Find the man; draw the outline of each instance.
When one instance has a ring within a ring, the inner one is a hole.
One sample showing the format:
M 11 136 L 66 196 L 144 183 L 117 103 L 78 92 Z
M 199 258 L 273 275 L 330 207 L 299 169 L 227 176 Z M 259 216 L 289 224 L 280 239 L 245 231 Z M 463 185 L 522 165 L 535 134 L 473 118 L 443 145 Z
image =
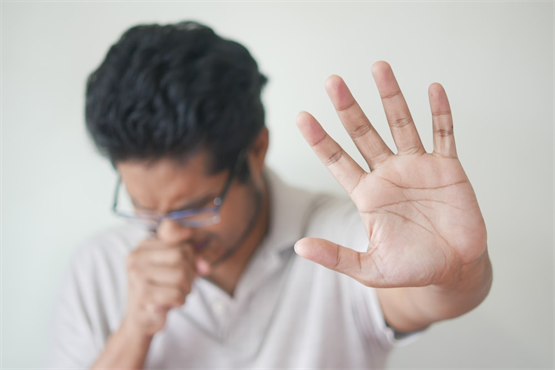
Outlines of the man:
M 86 125 L 99 150 L 110 158 L 119 175 L 113 211 L 133 222 L 92 239 L 77 252 L 62 291 L 53 328 L 54 340 L 50 361 L 53 367 L 129 368 L 382 368 L 390 348 L 437 321 L 459 316 L 480 304 L 490 289 L 492 274 L 487 251 L 485 226 L 473 191 L 456 155 L 450 109 L 444 90 L 438 83 L 429 86 L 434 133 L 434 151 L 426 154 L 389 64 L 380 61 L 371 67 L 398 151 L 396 155 L 386 146 L 339 77 L 331 76 L 325 86 L 340 118 L 372 172 L 365 173 L 307 112 L 299 115 L 296 123 L 310 146 L 351 197 L 349 201 L 289 187 L 264 165 L 269 138 L 259 94 L 266 80 L 245 47 L 219 37 L 209 28 L 191 21 L 173 25 L 136 26 L 126 32 L 87 82 Z M 121 202 L 128 196 L 131 207 Z

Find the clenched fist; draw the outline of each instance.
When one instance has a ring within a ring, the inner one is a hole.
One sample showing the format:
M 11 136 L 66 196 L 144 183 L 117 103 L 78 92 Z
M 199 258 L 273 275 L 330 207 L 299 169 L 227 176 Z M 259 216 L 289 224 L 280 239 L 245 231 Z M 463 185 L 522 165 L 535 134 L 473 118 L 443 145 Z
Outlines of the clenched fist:
M 145 239 L 127 258 L 128 288 L 128 296 L 127 309 L 123 324 L 132 326 L 134 331 L 149 336 L 153 335 L 164 327 L 168 311 L 184 304 L 187 296 L 190 292 L 194 279 L 208 269 L 207 263 L 195 256 L 192 246 L 188 244 L 172 245 L 167 245 L 157 239 Z

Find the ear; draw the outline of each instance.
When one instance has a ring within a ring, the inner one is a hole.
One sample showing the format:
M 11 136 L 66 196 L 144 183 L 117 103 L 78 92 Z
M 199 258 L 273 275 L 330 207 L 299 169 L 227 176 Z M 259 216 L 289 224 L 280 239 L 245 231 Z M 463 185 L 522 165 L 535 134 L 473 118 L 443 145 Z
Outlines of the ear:
M 248 153 L 248 157 L 250 168 L 253 173 L 252 175 L 256 177 L 260 176 L 264 168 L 265 159 L 269 144 L 269 133 L 268 128 L 264 126 L 251 145 L 250 149 Z

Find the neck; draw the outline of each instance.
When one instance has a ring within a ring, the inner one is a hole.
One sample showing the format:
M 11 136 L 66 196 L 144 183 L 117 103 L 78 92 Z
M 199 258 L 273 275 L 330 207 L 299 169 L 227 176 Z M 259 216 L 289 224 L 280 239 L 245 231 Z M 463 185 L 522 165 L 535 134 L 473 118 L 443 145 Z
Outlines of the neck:
M 246 234 L 237 246 L 224 259 L 213 266 L 212 272 L 208 279 L 232 296 L 239 280 L 245 269 L 250 259 L 267 234 L 269 223 L 269 200 L 268 189 L 265 180 L 261 189 L 259 210 L 253 212 L 253 220 L 250 225 L 250 230 L 246 229 Z

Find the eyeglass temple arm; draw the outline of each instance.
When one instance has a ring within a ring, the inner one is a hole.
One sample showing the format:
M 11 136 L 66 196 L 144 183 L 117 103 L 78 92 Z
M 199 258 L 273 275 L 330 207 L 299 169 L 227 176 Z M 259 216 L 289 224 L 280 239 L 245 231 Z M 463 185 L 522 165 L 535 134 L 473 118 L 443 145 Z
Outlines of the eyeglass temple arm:
M 115 212 L 117 211 L 117 206 L 119 190 L 121 183 L 121 176 L 118 175 L 116 186 L 114 194 L 112 207 L 112 211 Z
M 246 148 L 239 153 L 235 164 L 230 175 L 230 179 L 234 179 L 239 171 L 239 169 L 242 165 L 246 156 L 247 150 Z M 231 185 L 232 181 L 228 181 L 220 197 L 216 198 L 220 202 L 216 205 L 220 207 L 221 201 L 224 197 L 225 199 L 226 194 L 228 191 Z

